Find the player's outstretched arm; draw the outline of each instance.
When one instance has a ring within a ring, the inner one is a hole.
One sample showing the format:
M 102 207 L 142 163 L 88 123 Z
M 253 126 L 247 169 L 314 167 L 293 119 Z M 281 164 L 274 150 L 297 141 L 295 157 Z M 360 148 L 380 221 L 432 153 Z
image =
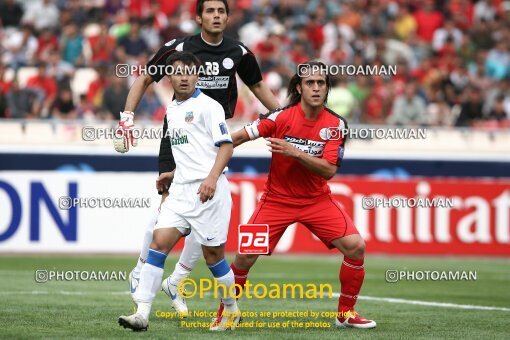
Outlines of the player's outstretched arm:
M 314 157 L 298 149 L 282 139 L 272 138 L 265 138 L 268 142 L 267 145 L 270 146 L 270 151 L 273 153 L 280 154 L 284 156 L 293 158 L 297 160 L 309 170 L 318 175 L 328 180 L 332 178 L 336 174 L 337 166 L 332 164 L 325 159 L 321 158 Z
M 216 188 L 216 184 L 219 177 L 223 172 L 233 154 L 233 145 L 229 142 L 225 142 L 220 145 L 214 164 L 209 174 L 205 180 L 201 184 L 198 190 L 197 194 L 199 194 L 201 202 L 204 203 L 208 200 L 212 199 L 214 195 Z
M 130 89 L 127 97 L 124 111 L 134 112 L 149 85 L 154 81 L 150 75 L 146 74 L 147 75 L 142 75 L 136 78 L 135 82 L 133 84 Z
M 232 134 L 233 146 L 234 148 L 248 141 L 250 141 L 250 139 L 244 128 L 241 129 L 237 131 Z
M 114 147 L 117 152 L 124 153 L 129 151 L 130 146 L 136 146 L 137 142 L 133 135 L 134 123 L 134 111 L 139 103 L 146 89 L 153 81 L 152 77 L 148 75 L 141 76 L 136 79 L 129 92 L 126 101 L 125 110 L 120 113 L 120 121 L 116 133 L 117 138 L 114 139 Z

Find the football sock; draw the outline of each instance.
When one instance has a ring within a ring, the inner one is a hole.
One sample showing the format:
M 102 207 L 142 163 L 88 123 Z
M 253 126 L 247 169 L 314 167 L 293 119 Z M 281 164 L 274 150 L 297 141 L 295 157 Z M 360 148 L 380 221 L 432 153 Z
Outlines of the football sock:
M 139 277 L 143 266 L 147 259 L 150 245 L 152 241 L 153 235 L 153 230 L 156 223 L 159 215 L 159 211 L 155 211 L 157 212 L 153 215 L 146 228 L 143 240 L 142 247 L 138 261 L 136 266 L 133 270 L 133 274 L 135 277 Z
M 177 286 L 179 282 L 183 279 L 188 277 L 189 276 L 192 269 L 192 268 L 187 267 L 180 262 L 177 262 L 175 266 L 174 270 L 170 277 L 170 284 L 174 286 Z
M 141 271 L 139 285 L 135 294 L 135 298 L 138 303 L 137 313 L 142 314 L 144 318 L 148 319 L 152 302 L 156 294 L 160 287 L 164 270 L 164 263 L 167 257 L 167 255 L 161 252 L 149 248 L 149 252 L 146 264 L 143 267 Z
M 208 266 L 211 271 L 213 275 L 217 280 L 219 285 L 224 285 L 224 289 L 219 286 L 218 291 L 222 297 L 221 299 L 224 305 L 229 306 L 234 305 L 236 302 L 234 298 L 230 294 L 231 288 L 235 282 L 234 278 L 234 274 L 232 270 L 224 258 L 215 264 Z
M 231 265 L 231 269 L 234 275 L 235 282 L 236 286 L 236 296 L 239 296 L 240 292 L 240 290 L 239 286 L 243 288 L 247 280 L 247 277 L 249 270 L 243 270 L 236 268 L 234 264 L 232 263 Z M 219 308 L 217 312 L 217 315 L 222 315 L 224 307 L 224 303 L 221 303 Z
M 350 259 L 345 256 L 341 267 L 339 277 L 341 285 L 341 292 L 338 305 L 338 312 L 344 312 L 354 310 L 354 306 L 363 283 L 365 273 L 363 263 L 364 265 L 364 259 Z
M 173 272 L 170 277 L 170 284 L 177 286 L 180 280 L 189 276 L 191 272 L 195 266 L 197 262 L 202 256 L 202 247 L 200 243 L 196 240 L 192 231 L 192 233 L 185 238 L 185 243 L 178 262 L 176 263 L 175 268 Z
M 242 270 L 235 267 L 234 263 L 233 262 L 230 266 L 233 272 L 235 280 L 235 283 L 240 285 L 236 286 L 236 296 L 240 295 L 240 291 L 239 287 L 240 286 L 241 287 L 244 289 L 245 284 L 247 280 L 247 276 L 249 272 L 249 270 Z

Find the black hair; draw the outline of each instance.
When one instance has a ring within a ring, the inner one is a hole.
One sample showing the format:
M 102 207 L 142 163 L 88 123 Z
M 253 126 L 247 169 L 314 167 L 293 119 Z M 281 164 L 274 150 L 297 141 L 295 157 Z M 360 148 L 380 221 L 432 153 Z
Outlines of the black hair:
M 226 12 L 228 16 L 229 14 L 229 6 L 227 0 L 197 0 L 196 7 L 196 15 L 201 17 L 204 9 L 204 3 L 207 1 L 221 1 L 225 6 Z
M 309 75 L 315 69 L 319 70 L 321 74 L 325 76 L 326 85 L 327 89 L 325 101 L 326 104 L 331 85 L 331 78 L 327 71 L 327 66 L 323 63 L 319 61 L 310 61 L 303 64 L 298 65 L 298 71 L 291 79 L 289 83 L 288 89 L 289 107 L 298 104 L 301 100 L 301 95 L 297 89 L 297 85 L 301 83 L 303 78 Z
M 201 61 L 192 53 L 188 52 L 173 52 L 166 60 L 166 65 L 169 66 L 173 65 L 176 61 L 181 61 L 184 65 L 191 66 L 193 65 L 197 67 L 201 65 Z

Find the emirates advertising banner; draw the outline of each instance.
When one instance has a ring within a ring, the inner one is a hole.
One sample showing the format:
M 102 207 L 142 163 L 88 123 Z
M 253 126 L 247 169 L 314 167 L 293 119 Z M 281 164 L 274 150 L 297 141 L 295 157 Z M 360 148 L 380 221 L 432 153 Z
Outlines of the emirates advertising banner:
M 328 182 L 333 196 L 351 218 L 367 243 L 367 252 L 387 254 L 497 256 L 510 257 L 510 180 L 458 179 L 437 179 L 419 178 L 400 180 L 381 180 L 360 176 L 338 176 Z M 0 173 L 0 253 L 138 253 L 148 223 L 157 212 L 160 198 L 155 191 L 155 175 L 151 173 L 101 173 L 8 171 Z M 236 253 L 239 249 L 239 225 L 246 223 L 253 212 L 262 193 L 266 176 L 262 175 L 253 177 L 232 175 L 230 181 L 233 203 L 227 251 Z M 295 224 L 288 227 L 274 252 L 282 253 L 330 253 L 328 249 L 302 225 Z M 182 247 L 181 241 L 176 250 Z

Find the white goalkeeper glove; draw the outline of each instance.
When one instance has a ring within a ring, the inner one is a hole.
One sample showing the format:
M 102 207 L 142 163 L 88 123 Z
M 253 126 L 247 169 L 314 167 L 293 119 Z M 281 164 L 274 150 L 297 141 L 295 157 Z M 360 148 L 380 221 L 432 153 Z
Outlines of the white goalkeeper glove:
M 117 152 L 124 153 L 128 152 L 130 145 L 134 147 L 137 146 L 138 142 L 133 136 L 134 124 L 134 112 L 125 111 L 120 113 L 120 121 L 115 133 L 114 143 L 114 147 Z

